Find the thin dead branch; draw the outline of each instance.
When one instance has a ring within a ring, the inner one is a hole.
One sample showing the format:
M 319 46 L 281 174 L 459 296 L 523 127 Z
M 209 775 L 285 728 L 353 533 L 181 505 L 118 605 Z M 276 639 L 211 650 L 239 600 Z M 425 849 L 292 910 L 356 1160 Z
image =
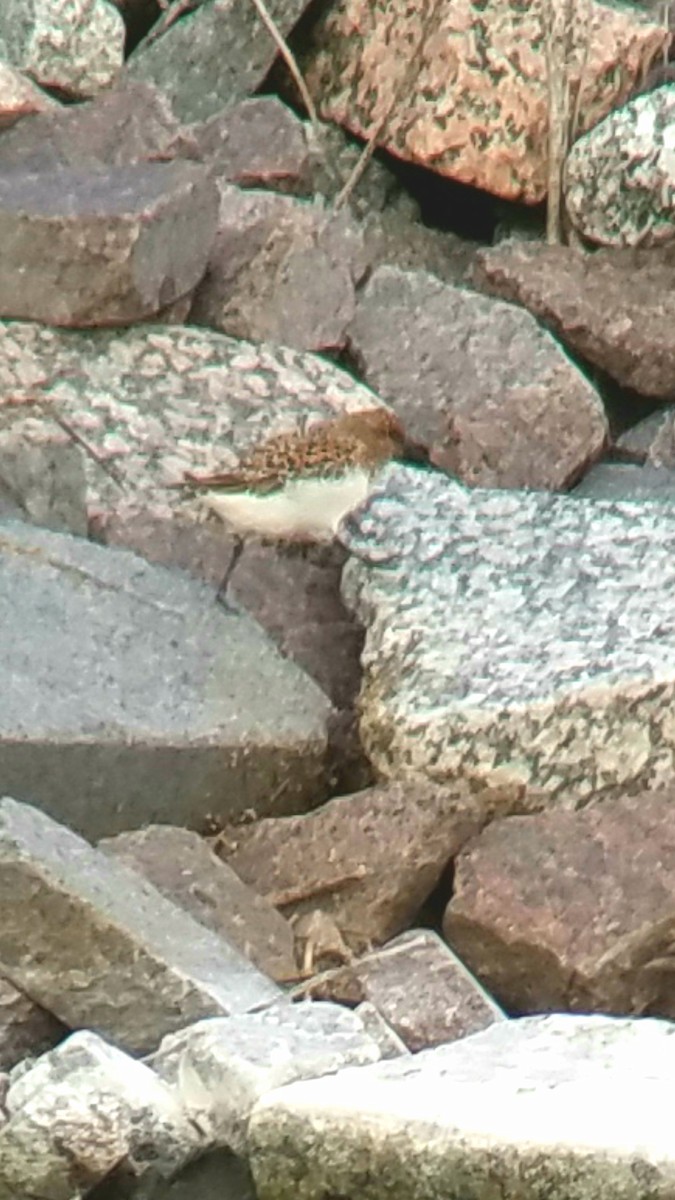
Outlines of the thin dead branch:
M 547 75 L 548 107 L 547 219 L 547 243 L 560 244 L 562 240 L 563 183 L 565 162 L 569 146 L 570 128 L 570 100 L 569 67 L 574 35 L 576 8 L 576 0 L 542 0 L 542 8 Z

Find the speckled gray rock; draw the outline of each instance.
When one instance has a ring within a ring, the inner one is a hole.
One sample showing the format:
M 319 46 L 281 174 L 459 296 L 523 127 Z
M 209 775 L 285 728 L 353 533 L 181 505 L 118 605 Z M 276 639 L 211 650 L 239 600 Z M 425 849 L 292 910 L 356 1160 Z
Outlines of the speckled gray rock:
M 17 516 L 48 528 L 86 536 L 88 527 L 86 495 L 85 452 L 54 421 L 36 416 L 16 416 L 3 428 L 3 414 L 0 407 L 0 515 Z M 2 512 L 3 499 L 13 503 L 15 510 Z
M 185 121 L 204 120 L 214 115 L 227 105 L 250 96 L 263 81 L 276 57 L 277 48 L 253 4 L 232 0 L 206 0 L 198 6 L 185 5 L 186 15 L 172 24 L 159 36 L 151 35 L 136 48 L 126 65 L 130 76 L 158 84 L 169 97 L 178 116 Z M 304 11 L 308 0 L 268 0 L 267 8 L 282 35 L 288 35 Z
M 355 317 L 348 330 L 349 342 L 367 383 L 395 408 L 411 435 L 430 446 L 433 460 L 470 483 L 488 487 L 565 488 L 601 453 L 607 434 L 607 422 L 599 395 L 552 337 L 527 311 L 461 287 L 444 283 L 432 275 L 385 266 L 377 269 L 359 295 Z
M 342 1006 L 321 1002 L 304 1001 L 295 1005 L 285 1004 L 273 1006 L 262 1012 L 222 1019 L 202 1021 L 163 1040 L 159 1050 L 147 1061 L 162 1078 L 176 1086 L 186 1107 L 206 1129 L 215 1144 L 228 1145 L 238 1153 L 245 1153 L 248 1120 L 253 1105 L 267 1092 L 290 1082 L 330 1074 L 346 1066 L 357 1066 L 378 1062 L 381 1056 L 378 1044 L 365 1030 L 358 1016 Z
M 328 1194 L 377 1200 L 395 1196 L 415 1200 L 443 1197 L 482 1200 L 489 1194 L 551 1200 L 591 1197 L 595 1200 L 641 1200 L 674 1194 L 675 1180 L 671 1100 L 675 1058 L 675 1026 L 665 1021 L 555 1015 L 498 1023 L 475 1036 L 404 1059 L 340 1072 L 332 1078 L 292 1084 L 262 1099 L 252 1115 L 248 1138 L 258 1200 L 319 1200 Z
M 176 326 L 143 326 L 120 332 L 76 333 L 45 328 L 33 323 L 0 322 L 0 427 L 9 428 L 28 415 L 45 416 L 40 403 L 48 398 L 65 420 L 119 477 L 121 488 L 89 454 L 86 458 L 88 511 L 100 534 L 109 515 L 135 513 L 167 523 L 181 518 L 191 527 L 204 511 L 200 505 L 186 503 L 179 491 L 167 489 L 167 484 L 181 481 L 185 470 L 206 471 L 233 466 L 252 443 L 272 433 L 299 427 L 305 419 L 326 419 L 341 412 L 377 407 L 380 399 L 347 373 L 318 355 L 239 341 L 210 330 Z
M 391 467 L 367 505 L 343 523 L 341 537 L 354 556 L 343 574 L 343 595 L 367 624 L 360 730 L 375 769 L 391 778 L 422 771 L 438 781 L 463 776 L 493 785 L 517 780 L 542 792 L 542 802 L 582 803 L 597 793 L 616 794 L 637 785 L 651 789 L 669 782 L 675 768 L 675 621 L 675 505 L 666 503 L 585 501 L 550 495 L 467 489 L 435 472 Z
M 0 60 L 0 130 L 4 132 L 11 126 L 25 116 L 32 113 L 41 113 L 59 109 L 59 104 L 39 88 L 26 76 Z
M 88 1031 L 79 1031 L 44 1055 L 10 1087 L 6 1102 L 10 1121 L 0 1133 L 0 1196 L 5 1197 L 4 1187 L 15 1187 L 12 1196 L 78 1197 L 123 1158 L 129 1159 L 140 1176 L 150 1163 L 168 1177 L 201 1148 L 201 1138 L 176 1093 L 147 1067 Z
M 0 242 L 3 248 L 3 269 L 0 278 L 0 314 L 4 317 L 38 320 L 48 324 L 80 326 L 126 324 L 155 315 L 163 308 L 191 291 L 204 273 L 216 228 L 218 205 L 217 188 L 204 168 L 183 162 L 145 162 L 110 168 L 19 169 L 0 174 Z
M 216 180 L 244 187 L 267 188 L 278 192 L 311 195 L 317 166 L 311 144 L 310 126 L 274 95 L 254 97 L 229 106 L 208 121 L 194 124 L 190 130 L 202 157 L 207 160 Z
M 565 196 L 568 215 L 578 232 L 596 243 L 611 246 L 657 245 L 675 237 L 675 168 L 673 159 L 675 114 L 675 87 L 668 85 L 635 99 L 612 113 L 575 143 L 568 156 L 565 175 Z
M 108 0 L 70 0 L 65 4 L 47 0 L 3 0 L 0 10 L 0 42 L 4 42 L 9 62 L 23 70 L 41 85 L 56 88 L 74 98 L 90 96 L 111 85 L 120 71 L 123 63 L 125 28 L 121 15 Z
M 221 185 L 218 231 L 209 257 L 207 272 L 195 292 L 190 318 L 192 323 L 207 325 L 239 338 L 281 343 L 302 350 L 337 350 L 344 347 L 347 327 L 356 309 L 355 292 L 369 265 L 360 228 L 346 209 L 337 213 L 295 198 L 256 190 L 247 192 L 232 186 Z
M 57 818 L 93 838 L 154 821 L 199 825 L 208 813 L 224 818 L 251 807 L 259 811 L 294 811 L 319 801 L 325 792 L 325 757 L 330 704 L 317 686 L 280 656 L 249 617 L 224 612 L 214 601 L 214 591 L 182 575 L 150 565 L 129 552 L 100 548 L 86 541 L 9 522 L 0 527 L 0 672 L 3 700 L 0 706 L 0 779 L 7 790 L 40 803 Z
M 5 914 L 0 929 L 0 972 L 71 1027 L 91 1027 L 131 1053 L 148 1053 L 157 1046 L 163 1036 L 205 1016 L 226 1016 L 269 1004 L 282 996 L 278 988 L 224 940 L 200 925 L 129 868 L 92 848 L 88 843 L 35 808 L 6 797 L 0 801 L 0 901 Z

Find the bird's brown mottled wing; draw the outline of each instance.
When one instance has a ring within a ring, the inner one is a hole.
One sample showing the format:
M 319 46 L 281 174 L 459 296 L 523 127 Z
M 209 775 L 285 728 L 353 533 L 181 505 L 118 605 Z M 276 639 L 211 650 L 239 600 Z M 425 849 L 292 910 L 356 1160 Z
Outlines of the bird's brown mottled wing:
M 258 491 L 266 493 L 282 487 L 289 476 L 300 471 L 307 475 L 318 476 L 331 474 L 342 464 L 359 464 L 363 456 L 363 446 L 356 437 L 336 434 L 333 422 L 321 422 L 312 427 L 304 437 L 298 434 L 282 434 L 273 436 L 243 457 L 238 468 L 232 471 L 200 475 L 185 473 L 185 483 L 196 488 L 238 490 L 253 487 Z

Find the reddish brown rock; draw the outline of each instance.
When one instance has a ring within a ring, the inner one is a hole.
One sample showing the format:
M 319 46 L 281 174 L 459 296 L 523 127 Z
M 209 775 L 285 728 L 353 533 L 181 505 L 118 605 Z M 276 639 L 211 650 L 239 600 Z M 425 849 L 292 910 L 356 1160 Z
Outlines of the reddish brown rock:
M 186 910 L 196 920 L 227 940 L 256 966 L 280 983 L 296 975 L 293 932 L 290 926 L 276 909 L 242 882 L 231 868 L 214 854 L 204 839 L 190 830 L 166 825 L 153 825 L 101 840 L 98 848 L 119 859 L 153 884 L 165 897 Z
M 428 18 L 423 7 L 398 0 L 377 6 L 364 0 L 340 0 L 326 7 L 314 25 L 302 63 L 309 88 L 322 115 L 366 139 L 378 129 L 377 142 L 398 157 L 508 198 L 538 203 L 545 196 L 548 100 L 540 8 L 530 4 L 514 4 L 507 0 L 462 0 L 435 6 Z M 669 32 L 633 10 L 590 2 L 580 35 L 583 41 L 571 63 L 570 80 L 574 89 L 581 73 L 582 87 L 579 109 L 583 128 L 590 128 L 623 99 L 670 40 Z
M 421 779 L 389 784 L 332 800 L 313 813 L 297 817 L 264 820 L 249 826 L 231 829 L 224 834 L 222 853 L 240 878 L 263 893 L 287 915 L 307 915 L 318 909 L 331 916 L 350 950 L 355 950 L 381 943 L 406 928 L 437 883 L 443 871 L 465 840 L 480 828 L 486 816 L 481 800 L 466 789 L 437 786 Z
M 49 1012 L 38 1005 L 6 979 L 0 977 L 0 1071 L 8 1071 L 29 1055 L 36 1056 L 56 1045 L 69 1031 Z
M 347 327 L 355 312 L 355 287 L 368 269 L 361 231 L 346 210 L 336 214 L 293 198 L 271 193 L 242 191 L 231 186 L 222 186 L 218 229 L 205 276 L 196 291 L 190 318 L 193 323 L 212 326 L 234 337 L 275 342 L 304 350 L 339 349 L 345 345 Z
M 356 315 L 348 330 L 350 347 L 367 383 L 395 408 L 412 437 L 430 447 L 432 461 L 472 485 L 502 488 L 566 489 L 602 454 L 607 435 L 607 421 L 599 395 L 550 335 L 525 311 L 461 287 L 451 286 L 424 272 L 407 272 L 384 266 L 376 270 L 359 296 Z
M 328 999 L 353 1005 L 355 1000 L 370 1002 L 409 1050 L 415 1052 L 476 1033 L 504 1017 L 503 1012 L 455 955 L 433 931 L 420 929 L 408 932 L 354 963 L 316 978 L 303 990 L 315 998 Z
M 144 163 L 94 171 L 64 168 L 54 171 L 21 169 L 0 175 L 0 242 L 3 248 L 3 269 L 0 278 L 0 314 L 4 317 L 28 319 L 53 325 L 80 326 L 127 324 L 145 318 L 192 290 L 204 272 L 216 227 L 217 209 L 216 188 L 202 167 L 177 163 Z
M 210 165 L 216 179 L 243 187 L 264 187 L 280 192 L 304 194 L 312 190 L 313 157 L 310 149 L 306 124 L 275 96 L 261 96 L 245 100 L 224 110 L 206 122 L 192 126 L 191 131 L 201 155 Z
M 497 820 L 463 850 L 456 862 L 454 896 L 446 911 L 443 926 L 445 937 L 467 965 L 510 1013 L 568 1010 L 675 1017 L 675 999 L 672 983 L 672 932 L 675 921 L 675 794 L 668 790 L 603 802 L 575 813 L 561 811 Z
M 0 166 L 4 170 L 21 166 L 47 172 L 63 167 L 83 168 L 100 167 L 109 168 L 142 161 L 169 161 L 177 157 L 198 158 L 198 144 L 176 118 L 165 95 L 150 84 L 127 80 L 124 85 L 106 92 L 92 100 L 73 106 L 61 106 L 23 120 L 18 126 L 0 135 Z
M 518 302 L 553 329 L 567 346 L 616 379 L 621 385 L 647 396 L 663 399 L 675 399 L 675 254 L 666 247 L 655 251 L 600 250 L 592 255 L 569 247 L 512 243 L 478 253 L 473 274 L 475 282 L 504 299 Z

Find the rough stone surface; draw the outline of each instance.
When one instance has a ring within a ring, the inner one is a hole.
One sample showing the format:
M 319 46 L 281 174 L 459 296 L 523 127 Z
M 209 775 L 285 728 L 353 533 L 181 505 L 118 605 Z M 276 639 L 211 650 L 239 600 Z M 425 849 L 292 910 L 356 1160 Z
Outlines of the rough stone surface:
M 546 195 L 547 99 L 545 53 L 540 10 L 534 5 L 513 4 L 508 0 L 455 0 L 429 10 L 397 0 L 376 6 L 364 0 L 340 0 L 324 9 L 297 47 L 306 81 L 321 114 L 367 139 L 378 129 L 377 142 L 396 156 L 510 199 L 538 202 Z M 591 2 L 583 14 L 578 45 L 571 56 L 570 81 L 574 89 L 581 75 L 582 89 L 578 108 L 583 128 L 589 128 L 622 100 L 670 39 L 669 33 L 632 8 Z
M 473 485 L 495 487 L 565 488 L 601 454 L 607 435 L 607 423 L 600 397 L 552 338 L 527 312 L 468 290 L 446 284 L 429 274 L 382 267 L 375 271 L 359 298 L 356 315 L 348 331 L 351 351 L 359 362 L 366 382 L 394 407 L 412 436 L 430 446 L 433 460 Z
M 673 153 L 675 149 L 675 89 L 670 86 L 659 88 L 630 102 L 608 116 L 574 144 L 567 159 L 565 177 L 566 210 L 577 232 L 595 243 L 608 246 L 655 246 L 671 240 L 675 234 L 675 170 Z
M 332 917 L 349 947 L 355 950 L 381 943 L 406 928 L 435 887 L 445 867 L 467 839 L 477 833 L 487 818 L 484 803 L 466 787 L 438 787 L 421 778 L 404 783 L 397 782 L 331 800 L 314 813 L 282 819 L 270 819 L 224 832 L 222 852 L 230 865 L 243 880 L 265 894 L 287 914 L 302 915 L 319 908 Z
M 476 1033 L 504 1017 L 502 1010 L 437 934 L 425 929 L 409 931 L 350 966 L 340 968 L 331 978 L 311 989 L 311 994 L 346 1003 L 353 1002 L 355 988 L 372 1003 L 409 1049 L 415 1052 Z
M 600 794 L 621 794 L 629 787 L 654 789 L 671 781 L 675 760 L 675 724 L 672 709 L 675 686 L 675 627 L 670 617 L 675 593 L 675 506 L 666 503 L 585 501 L 550 495 L 467 489 L 434 472 L 390 467 L 367 505 L 342 524 L 341 537 L 354 554 L 343 575 L 344 598 L 368 625 L 363 660 L 365 675 L 361 699 L 361 733 L 367 753 L 379 773 L 398 778 L 420 771 L 439 781 L 473 777 L 485 783 L 517 781 L 539 791 L 543 802 L 575 805 Z
M 11 981 L 69 1025 L 93 1028 L 132 1053 L 153 1050 L 164 1035 L 205 1016 L 224 1016 L 268 1004 L 280 995 L 279 990 L 234 949 L 168 901 L 136 873 L 92 848 L 87 842 L 36 809 L 5 797 L 0 803 L 0 895 L 6 915 L 0 930 L 0 970 Z
M 459 854 L 456 864 L 453 897 L 445 913 L 444 934 L 463 959 L 508 1009 L 519 1013 L 553 1010 L 663 1016 L 675 1019 L 675 1000 L 672 989 L 672 930 L 675 917 L 675 794 L 672 790 L 611 799 L 577 813 L 553 812 L 496 821 Z
M 0 241 L 3 247 L 3 270 L 0 279 L 0 314 L 5 317 L 26 318 L 54 325 L 92 325 L 123 324 L 148 317 L 192 290 L 204 273 L 217 223 L 217 188 L 202 167 L 177 163 L 140 163 L 109 169 L 15 170 L 0 176 Z
M 1 661 L 4 702 L 0 708 L 0 774 L 5 788 L 39 803 L 54 816 L 93 838 L 158 820 L 199 826 L 209 812 L 222 821 L 253 807 L 261 812 L 297 811 L 320 801 L 325 794 L 325 757 L 330 706 L 323 693 L 290 662 L 285 662 L 246 615 L 227 613 L 214 602 L 214 591 L 181 575 L 149 565 L 130 553 L 8 522 L 0 528 L 0 624 L 3 630 Z
M 21 167 L 45 172 L 67 167 L 85 169 L 101 167 L 110 168 L 143 161 L 169 161 L 177 157 L 198 158 L 199 152 L 197 142 L 177 120 L 166 98 L 157 88 L 143 82 L 126 80 L 123 86 L 116 87 L 89 101 L 76 105 L 55 107 L 47 113 L 22 120 L 16 127 L 0 135 L 0 167 L 4 170 Z
M 0 131 L 6 130 L 28 114 L 48 112 L 58 107 L 57 102 L 43 92 L 31 80 L 8 64 L 0 61 Z
M 0 978 L 0 1071 L 8 1071 L 26 1056 L 39 1054 L 55 1045 L 67 1032 L 64 1026 L 50 1013 L 36 1004 L 4 978 Z
M 106 519 L 134 514 L 169 524 L 181 519 L 192 529 L 203 510 L 166 486 L 181 481 L 186 470 L 206 472 L 231 466 L 259 439 L 343 412 L 377 407 L 382 404 L 374 393 L 322 357 L 285 348 L 241 342 L 216 332 L 185 327 L 144 326 L 125 331 L 63 332 L 24 322 L 0 322 L 0 422 L 5 427 L 36 413 L 47 398 L 104 463 L 116 471 L 123 489 L 87 454 L 87 501 L 90 519 L 96 521 L 98 535 L 104 538 Z
M 655 412 L 619 437 L 614 449 L 616 455 L 631 462 L 643 463 L 656 468 L 675 469 L 675 409 L 667 408 Z
M 188 1110 L 202 1123 L 215 1144 L 227 1145 L 239 1153 L 246 1152 L 246 1133 L 251 1110 L 260 1097 L 275 1088 L 299 1079 L 308 1079 L 331 1073 L 347 1066 L 358 1066 L 380 1061 L 380 1049 L 356 1015 L 336 1005 L 306 1001 L 298 1004 L 274 1006 L 262 1012 L 227 1019 L 203 1021 L 165 1039 L 150 1063 L 159 1075 L 177 1088 Z
M 238 338 L 275 342 L 302 350 L 337 350 L 344 347 L 347 327 L 354 316 L 356 306 L 355 289 L 369 267 L 360 228 L 345 208 L 336 214 L 315 203 L 307 203 L 292 197 L 258 191 L 245 192 L 231 186 L 222 186 L 217 233 L 204 278 L 196 290 L 190 318 L 193 323 L 211 326 Z
M 306 985 L 306 995 L 352 1005 L 358 1000 L 370 1002 L 407 1048 L 413 1052 L 468 1036 L 505 1017 L 503 1011 L 447 945 L 433 931 L 420 929 L 407 932 L 372 954 L 365 955 L 356 962 L 317 976 Z
M 6 1104 L 11 1121 L 0 1134 L 0 1196 L 3 1184 L 24 1182 L 34 1187 L 19 1195 L 72 1196 L 73 1191 L 38 1191 L 39 1174 L 48 1164 L 52 1189 L 59 1167 L 63 1186 L 69 1184 L 78 1197 L 83 1191 L 83 1183 L 104 1175 L 123 1157 L 133 1165 L 138 1176 L 150 1166 L 168 1177 L 199 1150 L 203 1142 L 177 1094 L 150 1069 L 88 1031 L 78 1032 L 65 1040 L 58 1048 L 44 1055 L 9 1088 Z M 16 1177 L 23 1165 L 24 1178 Z
M 275 96 L 257 96 L 229 106 L 206 122 L 195 124 L 191 131 L 202 157 L 208 161 L 215 176 L 221 182 L 229 182 L 242 187 L 261 187 L 304 195 L 312 191 L 315 157 L 311 149 L 308 125 Z
M 261 970 L 280 982 L 293 978 L 296 973 L 293 932 L 289 924 L 273 906 L 241 881 L 234 871 L 214 854 L 205 840 L 192 831 L 165 825 L 153 825 L 99 842 L 99 849 L 119 859 L 141 874 L 167 898 L 186 910 L 198 921 L 226 939 Z
M 634 500 L 675 500 L 675 470 L 665 468 L 621 462 L 604 462 L 595 465 L 571 494 L 572 498 L 611 500 L 629 499 Z
M 520 303 L 552 329 L 566 345 L 626 387 L 648 396 L 666 400 L 675 398 L 675 255 L 667 249 L 644 252 L 607 250 L 592 254 L 562 246 L 510 243 L 478 254 L 473 279 L 504 299 Z
M 402 204 L 379 212 L 369 212 L 363 217 L 362 226 L 367 255 L 374 269 L 382 265 L 390 265 L 405 271 L 426 271 L 447 283 L 462 284 L 468 282 L 478 244 L 447 231 L 430 228 L 420 223 L 418 216 L 407 211 Z
M 398 1035 L 385 1020 L 379 1010 L 369 1001 L 363 1001 L 356 1006 L 354 1011 L 361 1021 L 365 1030 L 376 1042 L 380 1050 L 382 1059 L 396 1058 L 409 1053 L 405 1044 Z
M 336 1077 L 293 1084 L 262 1099 L 254 1111 L 248 1135 L 258 1200 L 319 1200 L 327 1194 L 381 1200 L 395 1195 L 417 1200 L 438 1196 L 482 1200 L 491 1193 L 531 1200 L 569 1200 L 573 1196 L 612 1200 L 621 1195 L 636 1200 L 669 1195 L 675 1187 L 671 1100 L 675 1057 L 675 1027 L 667 1022 L 556 1015 L 499 1023 L 472 1037 L 407 1058 L 363 1068 L 342 1071 Z
M 191 7 L 160 36 L 154 38 L 152 32 L 135 50 L 128 61 L 126 70 L 133 77 L 156 83 L 167 94 L 178 116 L 185 121 L 201 121 L 213 116 L 229 104 L 249 97 L 264 80 L 277 54 L 277 48 L 253 4 L 243 4 L 233 0 L 208 0 L 190 12 Z M 287 36 L 303 13 L 307 0 L 268 0 L 266 7 L 282 36 Z
M 13 420 L 4 427 L 0 411 L 0 506 L 5 499 L 15 506 L 15 512 L 5 511 L 4 515 L 17 516 L 47 528 L 87 536 L 87 525 L 85 453 L 66 432 L 47 417 L 30 416 Z
M 70 0 L 65 4 L 47 0 L 4 0 L 0 10 L 0 40 L 11 63 L 25 72 L 43 87 L 53 88 L 73 98 L 88 97 L 111 85 L 119 73 L 123 62 L 125 28 L 120 13 L 106 0 Z

